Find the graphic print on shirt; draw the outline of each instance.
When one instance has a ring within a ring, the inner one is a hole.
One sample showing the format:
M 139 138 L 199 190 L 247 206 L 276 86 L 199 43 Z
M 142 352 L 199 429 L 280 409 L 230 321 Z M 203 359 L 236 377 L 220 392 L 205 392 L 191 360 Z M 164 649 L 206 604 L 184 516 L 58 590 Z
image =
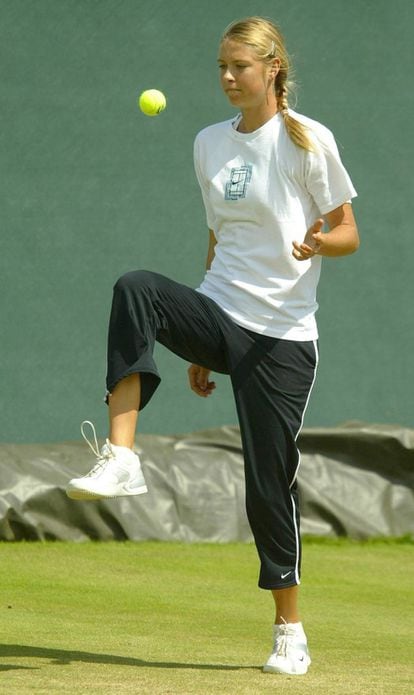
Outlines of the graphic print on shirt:
M 247 190 L 247 186 L 251 179 L 252 175 L 252 165 L 248 164 L 232 168 L 230 174 L 230 180 L 226 183 L 225 190 L 225 200 L 236 200 L 246 197 Z

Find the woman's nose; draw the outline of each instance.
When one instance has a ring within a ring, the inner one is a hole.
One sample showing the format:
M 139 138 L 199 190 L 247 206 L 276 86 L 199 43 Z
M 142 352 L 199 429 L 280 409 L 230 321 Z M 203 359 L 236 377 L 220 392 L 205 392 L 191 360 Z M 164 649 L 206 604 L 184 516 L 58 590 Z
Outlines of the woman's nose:
M 223 80 L 227 82 L 233 82 L 234 80 L 234 78 L 229 68 L 227 68 L 224 72 L 222 76 Z

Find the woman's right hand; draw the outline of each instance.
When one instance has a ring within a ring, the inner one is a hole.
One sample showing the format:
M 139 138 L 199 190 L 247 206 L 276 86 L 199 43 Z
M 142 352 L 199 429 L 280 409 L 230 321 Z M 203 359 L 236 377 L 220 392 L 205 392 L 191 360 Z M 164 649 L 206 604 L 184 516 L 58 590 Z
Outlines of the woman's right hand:
M 209 381 L 210 370 L 195 364 L 191 364 L 188 370 L 188 375 L 191 389 L 200 397 L 208 397 L 216 387 L 215 381 Z

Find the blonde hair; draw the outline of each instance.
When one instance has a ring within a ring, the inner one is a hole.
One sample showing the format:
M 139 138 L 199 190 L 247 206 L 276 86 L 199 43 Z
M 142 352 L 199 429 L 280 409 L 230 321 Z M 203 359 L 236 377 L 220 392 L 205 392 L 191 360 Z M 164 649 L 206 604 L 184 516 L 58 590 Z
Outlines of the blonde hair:
M 308 133 L 308 128 L 290 115 L 288 109 L 288 95 L 294 86 L 291 77 L 291 69 L 290 62 L 283 37 L 278 27 L 271 20 L 261 17 L 254 16 L 233 22 L 228 26 L 223 35 L 221 40 L 230 39 L 251 46 L 259 59 L 269 66 L 276 57 L 280 62 L 280 67 L 275 79 L 274 87 L 277 100 L 278 108 L 283 117 L 286 129 L 291 140 L 298 146 L 306 150 L 313 151 L 314 147 Z

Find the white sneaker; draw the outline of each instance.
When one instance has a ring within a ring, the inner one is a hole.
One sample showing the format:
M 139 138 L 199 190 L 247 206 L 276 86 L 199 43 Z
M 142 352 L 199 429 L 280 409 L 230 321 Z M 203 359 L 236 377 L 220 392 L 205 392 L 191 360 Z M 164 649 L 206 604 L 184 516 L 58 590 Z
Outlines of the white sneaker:
M 72 479 L 66 489 L 66 493 L 69 498 L 77 500 L 92 500 L 142 494 L 147 492 L 147 488 L 141 467 L 139 458 L 130 448 L 113 446 L 107 438 L 100 452 L 93 423 L 84 421 L 81 426 L 82 435 L 97 458 L 97 463 L 88 474 L 82 477 Z M 84 431 L 86 424 L 92 428 L 94 439 L 94 444 L 89 441 Z
M 264 672 L 280 673 L 290 675 L 304 675 L 307 671 L 311 661 L 307 646 L 307 640 L 301 623 L 274 625 L 274 644 L 272 653 L 263 668 Z

